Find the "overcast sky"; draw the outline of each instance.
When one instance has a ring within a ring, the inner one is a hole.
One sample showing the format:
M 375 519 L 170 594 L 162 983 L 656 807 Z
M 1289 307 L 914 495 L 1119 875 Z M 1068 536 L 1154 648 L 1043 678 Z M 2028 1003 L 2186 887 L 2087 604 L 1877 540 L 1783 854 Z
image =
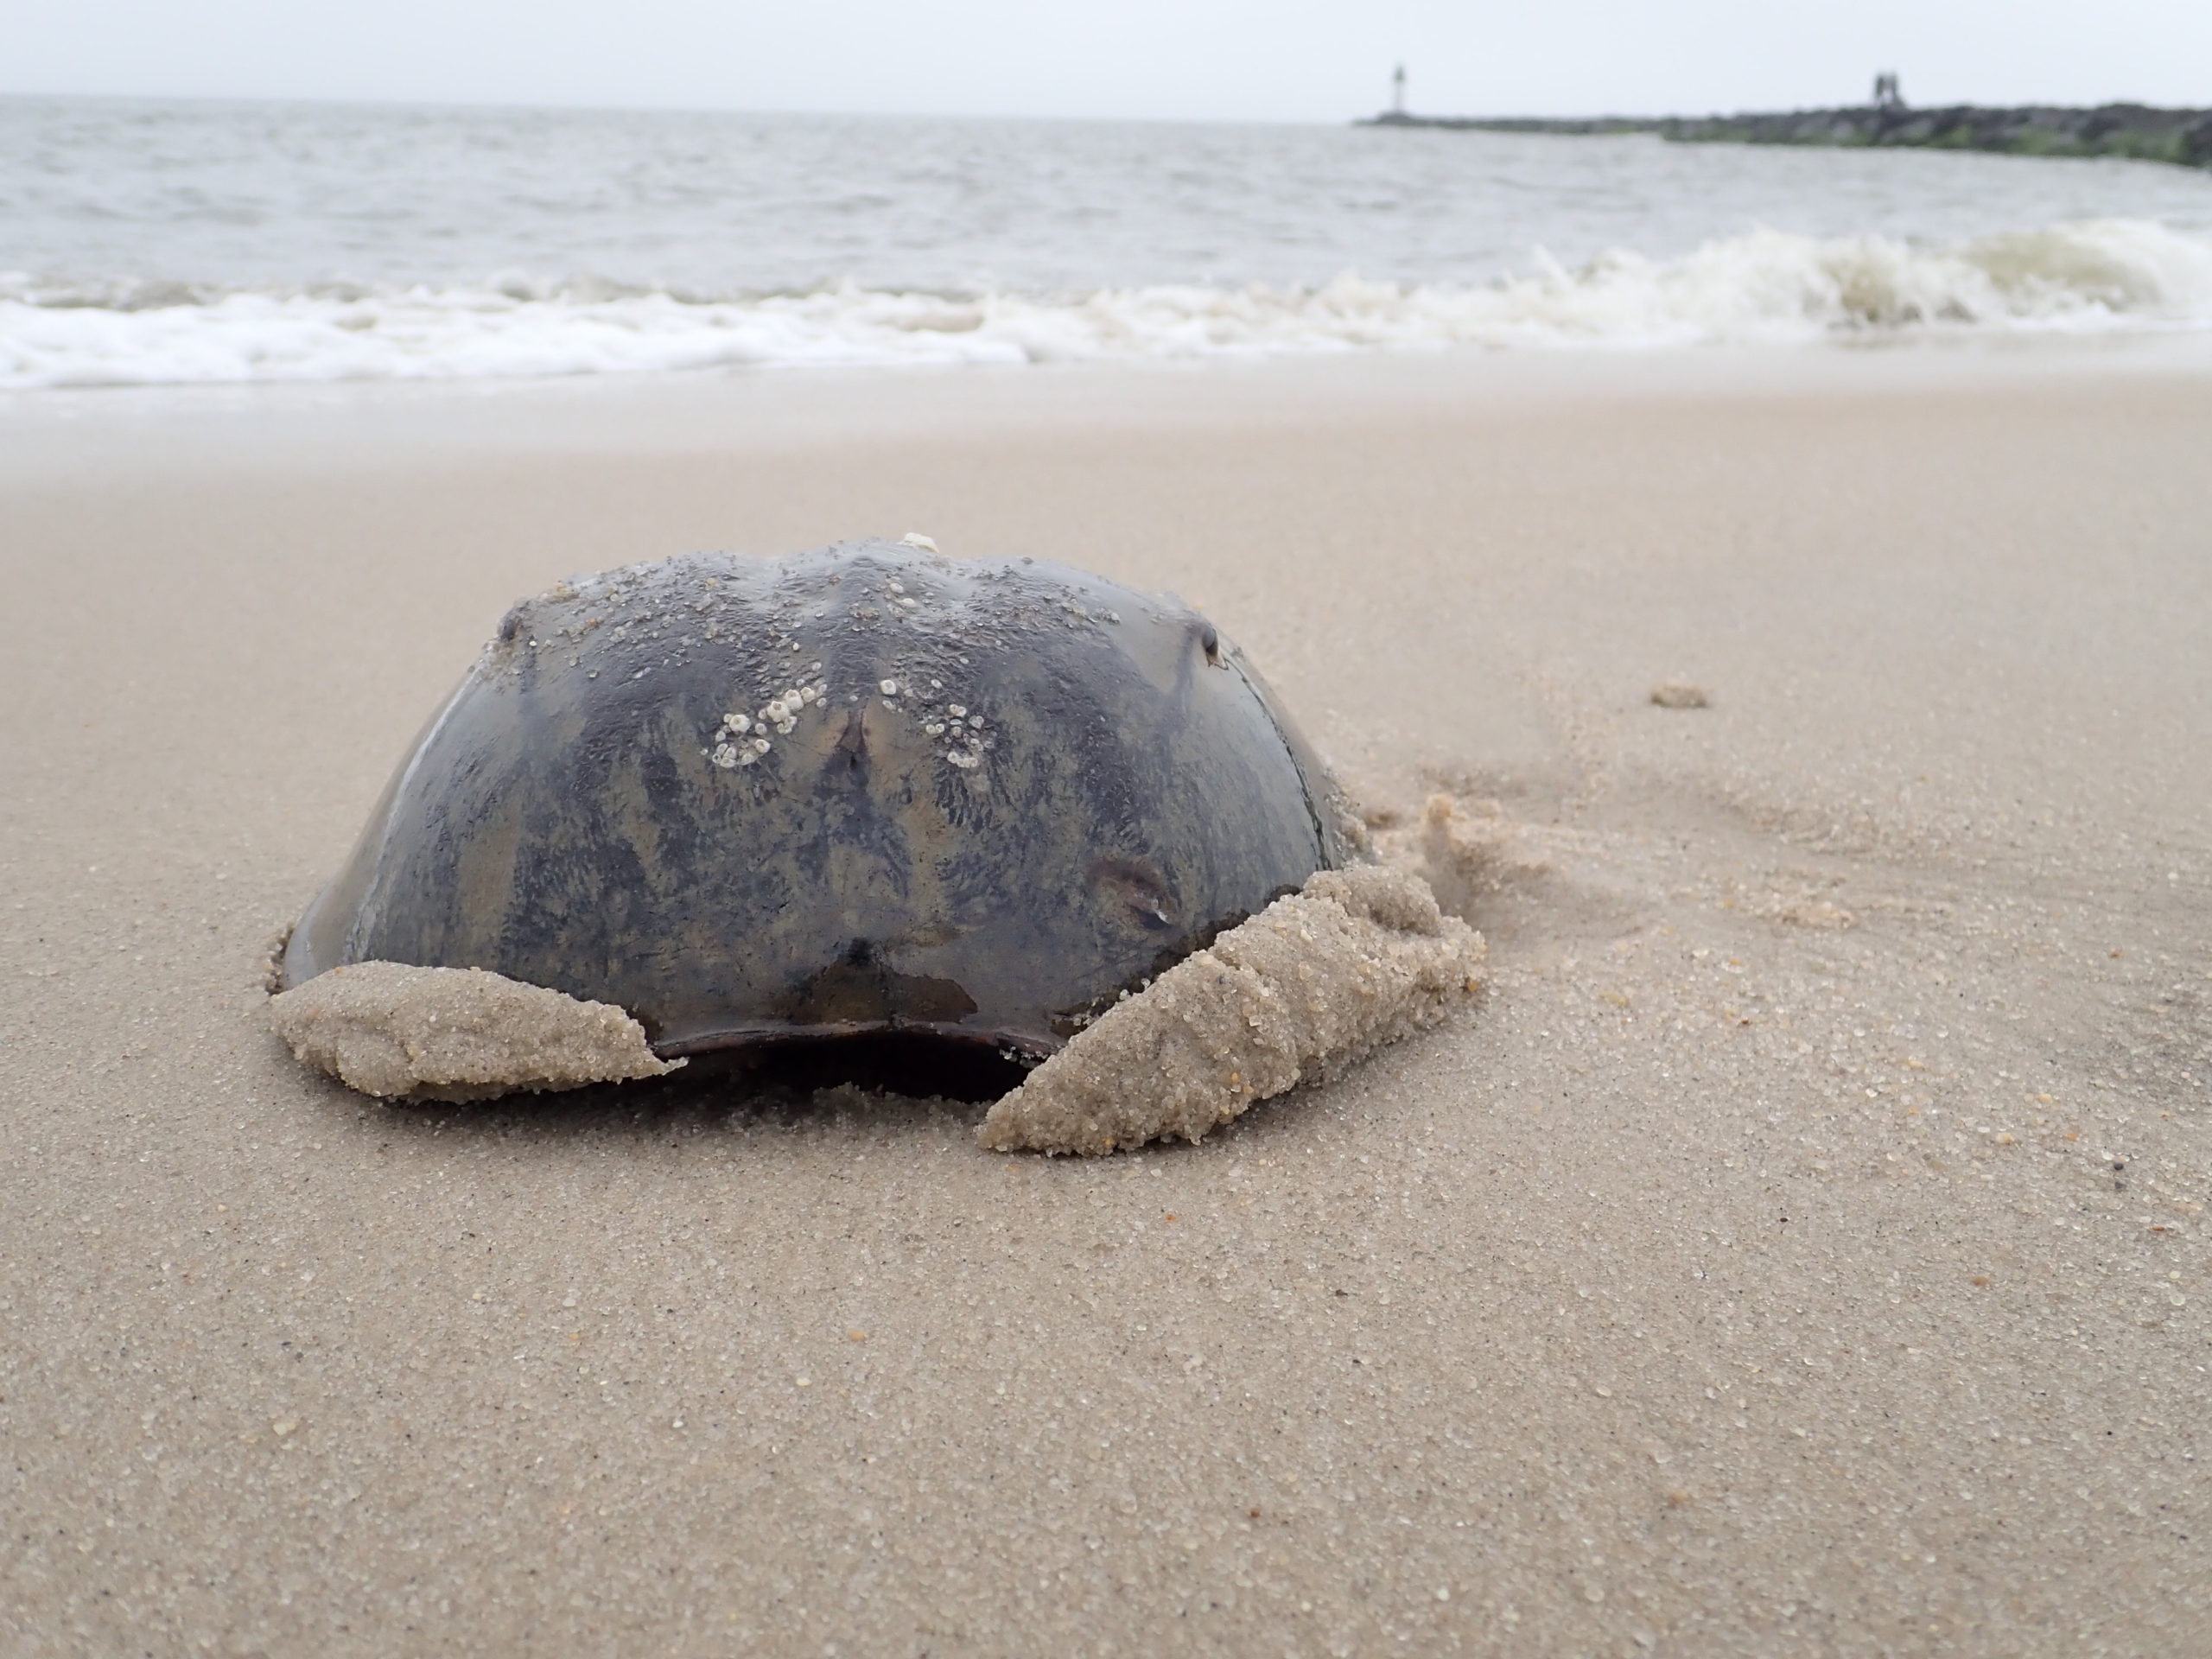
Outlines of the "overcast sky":
M 1338 120 L 1382 106 L 1392 64 L 1407 63 L 1415 110 L 1446 113 L 1699 112 L 1860 101 L 1877 69 L 1897 69 L 1911 101 L 2212 104 L 2212 0 L 1675 0 L 1665 5 L 1597 0 L 355 0 L 346 4 L 281 0 L 0 0 L 0 91 L 1242 120 Z

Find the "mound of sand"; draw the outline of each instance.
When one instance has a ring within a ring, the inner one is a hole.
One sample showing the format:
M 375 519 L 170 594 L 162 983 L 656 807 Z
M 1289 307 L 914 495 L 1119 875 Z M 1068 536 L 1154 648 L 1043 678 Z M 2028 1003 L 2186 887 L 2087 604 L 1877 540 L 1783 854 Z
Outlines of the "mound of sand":
M 621 1008 L 514 981 L 490 972 L 372 962 L 334 969 L 272 999 L 270 1007 L 276 1030 L 301 1061 L 372 1096 L 454 1101 L 485 1099 L 518 1090 L 547 1091 L 665 1074 L 684 1062 L 663 1062 L 651 1052 L 643 1028 Z
M 1316 874 L 1299 893 L 1284 897 L 1160 977 L 1147 990 L 1110 1010 L 992 1108 L 978 1132 L 987 1148 L 1097 1154 L 1178 1135 L 1194 1142 L 1259 1101 L 1327 1075 L 1385 1044 L 1440 1020 L 1476 993 L 1486 947 L 1466 924 L 1442 913 L 1427 884 L 1406 872 L 1372 867 Z
M 1485 800 L 1465 804 L 1447 793 L 1430 795 L 1417 820 L 1410 828 L 1376 837 L 1376 854 L 1385 863 L 1418 871 L 1426 878 L 1445 912 L 1469 919 L 1477 917 L 1497 895 L 1551 873 L 1550 861 L 1531 843 L 1529 828 L 1507 817 L 1497 802 Z

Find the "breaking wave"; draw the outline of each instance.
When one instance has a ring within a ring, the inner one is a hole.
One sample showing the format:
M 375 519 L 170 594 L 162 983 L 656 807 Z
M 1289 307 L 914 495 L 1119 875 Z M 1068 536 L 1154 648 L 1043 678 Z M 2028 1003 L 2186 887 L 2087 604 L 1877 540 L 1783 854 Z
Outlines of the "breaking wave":
M 805 292 L 720 296 L 578 279 L 552 283 L 509 277 L 466 288 L 207 289 L 177 283 L 76 284 L 0 274 L 0 389 L 272 381 L 520 377 L 756 366 L 1010 364 L 1135 358 L 1169 359 L 1451 346 L 1624 348 L 1972 331 L 2050 332 L 2212 327 L 2212 240 L 2140 219 L 2075 222 L 1935 248 L 1878 237 L 1823 239 L 1764 231 L 1709 243 L 1673 261 L 1613 251 L 1574 270 L 1540 255 L 1530 272 L 1481 284 L 1390 284 L 1346 275 L 1316 289 L 1146 285 L 1064 297 L 1014 292 L 938 294 L 830 286 Z

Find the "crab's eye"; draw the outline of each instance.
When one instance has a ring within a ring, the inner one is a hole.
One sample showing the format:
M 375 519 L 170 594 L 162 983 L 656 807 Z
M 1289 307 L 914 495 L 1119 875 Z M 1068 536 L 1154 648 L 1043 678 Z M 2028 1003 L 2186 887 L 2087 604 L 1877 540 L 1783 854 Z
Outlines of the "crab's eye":
M 1218 665 L 1220 660 L 1219 644 L 1219 636 L 1217 629 L 1209 622 L 1203 628 L 1199 638 L 1202 649 L 1209 663 Z

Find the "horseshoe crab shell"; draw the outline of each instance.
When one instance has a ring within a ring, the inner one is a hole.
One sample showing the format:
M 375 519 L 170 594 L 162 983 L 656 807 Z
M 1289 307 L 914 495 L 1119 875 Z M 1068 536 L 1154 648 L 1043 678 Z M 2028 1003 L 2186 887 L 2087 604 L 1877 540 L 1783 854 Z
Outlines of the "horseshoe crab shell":
M 517 606 L 397 770 L 346 868 L 300 918 L 278 966 L 281 988 L 368 960 L 485 970 L 628 1011 L 663 1059 L 789 1041 L 901 1033 L 982 1046 L 1028 1063 L 1049 1055 L 1107 1006 L 1349 853 L 1330 779 L 1255 672 L 1205 619 L 1175 600 L 1149 596 L 1075 569 L 1023 559 L 953 563 L 910 544 L 865 540 L 772 561 L 702 553 L 575 580 Z

